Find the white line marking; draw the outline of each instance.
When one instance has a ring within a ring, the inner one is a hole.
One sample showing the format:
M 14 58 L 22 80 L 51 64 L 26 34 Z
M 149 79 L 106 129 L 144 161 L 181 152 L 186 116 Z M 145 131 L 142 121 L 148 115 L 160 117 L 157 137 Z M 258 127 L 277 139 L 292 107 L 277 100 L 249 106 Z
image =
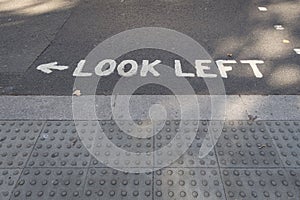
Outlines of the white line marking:
M 258 7 L 258 10 L 264 12 L 266 12 L 268 9 L 265 7 Z
M 195 63 L 196 73 L 198 77 L 209 78 L 213 78 L 217 77 L 217 74 L 206 74 L 205 72 L 206 70 L 210 70 L 210 68 L 211 67 L 207 66 L 201 64 L 208 64 L 212 62 L 209 60 L 196 60 Z
M 107 76 L 113 73 L 116 67 L 116 65 L 117 65 L 115 60 L 110 59 L 107 59 L 100 61 L 95 68 L 95 73 L 99 76 Z M 103 69 L 105 65 L 109 65 L 109 68 L 108 69 L 104 69 L 103 71 Z
M 230 66 L 224 66 L 224 64 L 234 64 L 238 63 L 234 60 L 217 60 L 216 63 L 220 72 L 221 76 L 221 77 L 226 78 L 228 78 L 227 73 L 228 71 L 232 71 L 232 67 Z
M 138 66 L 137 62 L 133 60 L 125 60 L 123 61 L 118 65 L 117 70 L 119 75 L 125 77 L 130 77 L 137 74 Z M 131 67 L 129 71 L 125 72 L 125 66 L 127 65 L 131 65 Z
M 70 68 L 67 66 L 59 66 L 58 67 L 57 62 L 50 62 L 52 63 L 43 64 L 38 66 L 36 69 L 41 71 L 47 74 L 49 74 L 53 72 L 52 70 L 60 70 L 60 71 Z
M 293 50 L 297 53 L 295 54 L 299 54 L 300 56 L 300 48 L 296 48 Z
M 175 72 L 176 76 L 181 77 L 195 77 L 195 74 L 191 73 L 183 73 L 181 64 L 180 60 L 175 60 Z
M 85 60 L 81 60 L 77 65 L 77 66 L 73 73 L 73 76 L 78 77 L 87 77 L 92 76 L 92 73 L 82 72 L 84 65 L 86 61 Z
M 150 63 L 149 64 L 149 60 L 143 60 L 142 62 L 142 66 L 141 71 L 140 73 L 141 77 L 146 77 L 148 72 L 152 73 L 154 75 L 152 76 L 158 77 L 160 74 L 155 70 L 154 66 L 160 64 L 161 62 L 161 60 L 155 60 L 154 62 Z
M 259 70 L 257 66 L 257 64 L 262 64 L 265 62 L 261 60 L 241 60 L 240 62 L 244 64 L 250 64 L 251 67 L 254 73 L 255 77 L 260 78 L 264 77 L 263 76 L 263 75 Z

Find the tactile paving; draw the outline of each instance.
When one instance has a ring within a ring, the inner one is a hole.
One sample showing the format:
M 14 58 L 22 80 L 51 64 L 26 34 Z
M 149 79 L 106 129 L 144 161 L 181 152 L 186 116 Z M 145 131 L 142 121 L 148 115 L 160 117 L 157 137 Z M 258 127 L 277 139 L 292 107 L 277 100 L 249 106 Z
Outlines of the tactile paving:
M 6 200 L 23 199 L 131 199 L 238 199 L 299 199 L 300 185 L 299 153 L 300 149 L 299 138 L 300 131 L 299 122 L 289 121 L 282 122 L 272 121 L 233 121 L 225 122 L 189 121 L 155 121 L 153 130 L 149 126 L 149 121 L 139 121 L 133 122 L 125 121 L 117 122 L 109 120 L 107 121 L 80 121 L 75 123 L 71 121 L 26 122 L 0 122 L 0 188 L 0 199 Z M 217 142 L 216 146 L 212 148 L 206 157 L 198 158 L 204 152 L 198 151 L 205 145 L 212 145 L 208 141 L 209 129 L 216 133 L 221 132 L 220 139 L 217 135 L 212 135 Z M 119 161 L 117 168 L 110 168 L 94 159 L 89 151 L 95 156 L 101 150 L 101 155 L 114 162 Z M 124 155 L 112 151 L 112 145 L 125 151 Z M 129 156 L 134 153 L 141 156 L 152 155 L 141 159 L 133 159 Z M 181 156 L 176 160 L 169 160 L 174 153 Z M 126 158 L 131 163 L 129 171 L 126 167 Z M 145 173 L 139 168 L 144 168 L 148 171 L 157 171 Z M 20 172 L 27 162 L 27 167 Z M 181 154 L 184 147 L 186 152 Z M 221 166 L 221 175 L 218 173 Z
M 100 121 L 99 124 L 101 130 L 104 134 L 99 134 L 99 127 L 95 133 L 91 133 L 89 137 L 84 138 L 85 142 L 84 143 L 91 152 L 93 152 L 93 158 L 90 164 L 95 167 L 99 167 L 114 166 L 118 168 L 135 167 L 148 167 L 152 168 L 153 158 L 150 153 L 152 153 L 153 149 L 153 137 L 148 137 L 144 138 L 145 135 L 142 128 L 135 128 L 138 127 L 149 126 L 148 122 L 139 121 L 135 122 L 123 121 L 118 121 L 119 125 L 114 121 Z M 152 136 L 152 132 L 153 130 L 149 128 L 145 130 L 147 134 Z M 135 159 L 139 157 L 132 157 L 133 154 L 139 155 L 140 153 L 143 158 Z M 135 130 L 135 134 L 139 134 L 141 137 L 137 137 L 130 135 Z
M 0 169 L 0 199 L 3 200 L 9 200 L 10 196 L 17 181 L 20 175 L 21 171 L 21 169 Z
M 84 146 L 81 141 L 77 133 L 76 128 L 74 122 L 50 121 L 52 122 L 46 122 L 45 126 L 40 136 L 29 160 L 27 166 L 30 167 L 88 167 L 91 158 L 90 154 Z
M 5 168 L 10 167 L 8 168 L 16 167 L 20 168 L 24 167 L 30 155 L 43 126 L 44 122 L 17 121 L 1 121 L 0 124 L 0 168 Z
M 132 174 L 124 172 L 109 168 L 91 168 L 89 170 L 85 185 L 84 195 L 84 199 L 109 199 L 114 200 L 126 199 L 130 200 L 134 199 L 138 199 L 142 200 L 147 199 L 152 199 L 152 173 L 138 173 Z
M 267 130 L 268 130 L 276 146 L 278 153 L 279 151 L 279 156 L 283 163 L 285 167 L 293 167 L 300 168 L 300 122 L 296 121 L 281 121 L 283 122 L 278 121 L 274 122 L 275 121 L 268 121 L 270 122 L 265 122 Z
M 195 132 L 195 137 L 190 139 L 192 140 L 191 145 L 186 138 L 179 138 L 185 136 L 185 134 L 181 135 L 180 134 L 178 138 L 177 132 L 180 131 L 179 125 L 181 121 L 167 121 L 164 126 L 155 136 L 155 145 L 154 147 L 157 152 L 155 155 L 154 154 L 156 163 L 155 167 L 162 166 L 164 165 L 164 162 L 168 162 L 167 158 L 175 151 L 163 151 L 159 152 L 159 150 L 165 146 L 169 145 L 172 140 L 176 137 L 177 141 L 172 143 L 176 145 L 188 145 L 186 152 L 182 154 L 179 158 L 175 160 L 171 160 L 168 164 L 169 167 L 217 167 L 217 163 L 216 158 L 213 147 L 211 147 L 211 150 L 202 158 L 199 157 L 200 153 L 200 149 L 204 140 L 208 138 L 204 137 L 208 134 L 208 128 L 211 124 L 206 121 L 201 122 L 189 121 L 182 121 L 183 124 L 182 129 L 187 132 Z
M 86 147 L 93 153 L 92 166 L 99 167 L 113 166 L 117 168 L 130 167 L 158 168 L 165 167 L 177 160 L 173 166 L 186 167 L 200 166 L 204 167 L 217 165 L 213 147 L 212 147 L 205 157 L 199 158 L 199 151 L 203 140 L 208 131 L 208 126 L 213 125 L 203 121 L 200 128 L 198 121 L 176 121 L 155 121 L 152 126 L 154 126 L 154 130 L 151 128 L 142 128 L 149 126 L 149 122 L 137 121 L 138 122 L 120 121 L 116 122 L 112 121 L 100 121 L 98 125 L 94 124 L 96 131 L 91 132 L 83 131 L 89 127 L 87 125 L 78 127 L 80 133 L 84 132 L 81 138 Z M 139 157 L 132 157 L 132 153 L 147 153 Z M 130 135 L 135 130 L 137 137 Z M 125 151 L 120 153 L 119 149 L 114 149 L 114 146 Z M 157 160 L 154 166 L 152 159 Z M 154 135 L 154 137 L 144 137 L 147 136 L 151 136 Z M 182 148 L 182 151 L 177 151 Z M 149 154 L 153 152 L 153 155 Z M 102 132 L 105 134 L 100 134 Z
M 259 121 L 255 122 L 247 121 L 231 121 L 226 123 L 222 131 L 222 134 L 217 143 L 215 147 L 217 155 L 218 160 L 221 167 L 279 167 L 283 165 L 279 157 L 278 152 L 269 133 L 266 129 L 263 123 Z
M 69 168 L 71 169 L 63 168 L 25 168 L 15 188 L 12 193 L 11 200 L 38 199 L 55 199 L 59 200 L 64 199 L 83 199 L 83 191 L 85 178 L 87 173 L 87 169 L 79 169 Z
M 220 175 L 217 168 L 204 169 L 202 168 L 164 168 L 166 169 L 159 170 L 154 173 L 154 199 L 157 200 L 161 199 L 165 200 L 170 199 L 184 199 L 188 200 L 197 199 L 210 199 L 214 200 L 221 199 L 225 199 L 225 197 Z
M 300 196 L 300 170 L 294 170 L 274 169 L 223 169 L 222 172 L 223 181 L 225 188 L 227 199 L 241 199 L 245 200 L 260 199 L 288 199 L 299 200 Z

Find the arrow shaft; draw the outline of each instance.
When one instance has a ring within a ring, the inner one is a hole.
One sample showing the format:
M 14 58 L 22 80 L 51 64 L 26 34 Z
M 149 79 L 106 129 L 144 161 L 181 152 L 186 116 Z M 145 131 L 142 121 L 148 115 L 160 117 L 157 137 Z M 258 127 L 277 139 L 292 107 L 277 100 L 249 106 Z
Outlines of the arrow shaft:
M 37 69 L 38 70 L 39 70 L 47 74 L 53 73 L 52 72 L 52 70 L 60 70 L 60 71 L 70 68 L 67 66 L 61 66 L 57 65 L 57 62 L 51 62 L 53 63 L 43 64 L 38 66 Z

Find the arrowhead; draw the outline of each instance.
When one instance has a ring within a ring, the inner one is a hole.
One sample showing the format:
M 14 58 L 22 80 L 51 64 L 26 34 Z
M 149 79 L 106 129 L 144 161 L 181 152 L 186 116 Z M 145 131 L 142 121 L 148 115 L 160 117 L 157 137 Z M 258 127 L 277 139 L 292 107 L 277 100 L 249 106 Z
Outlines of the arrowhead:
M 50 62 L 52 63 L 43 64 L 38 66 L 36 69 L 41 71 L 47 74 L 53 73 L 52 72 L 53 69 L 60 70 L 60 71 L 70 68 L 67 66 L 59 66 L 58 67 L 57 62 Z

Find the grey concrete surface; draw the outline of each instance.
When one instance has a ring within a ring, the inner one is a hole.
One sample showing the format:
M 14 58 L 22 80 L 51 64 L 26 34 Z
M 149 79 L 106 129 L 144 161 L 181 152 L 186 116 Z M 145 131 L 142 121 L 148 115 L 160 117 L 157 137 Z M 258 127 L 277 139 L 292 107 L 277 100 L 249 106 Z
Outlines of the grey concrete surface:
M 198 104 L 192 106 L 188 100 L 190 96 L 182 96 L 185 101 L 180 105 L 178 100 L 175 96 L 167 95 L 135 95 L 131 96 L 117 95 L 120 100 L 117 106 L 115 103 L 116 96 L 94 96 L 84 95 L 82 96 L 24 96 L 0 96 L 0 119 L 23 119 L 54 120 L 71 120 L 75 119 L 80 120 L 97 120 L 107 120 L 111 119 L 120 120 L 127 120 L 131 118 L 137 120 L 150 119 L 151 112 L 163 113 L 155 119 L 182 119 L 182 108 L 185 107 L 186 112 L 183 119 L 196 120 L 196 119 L 205 120 L 295 120 L 300 119 L 300 97 L 296 95 L 272 95 L 268 96 L 250 95 L 231 95 L 223 96 L 211 95 L 213 96 L 200 95 L 196 96 Z M 128 108 L 124 106 L 124 102 L 130 99 Z M 212 99 L 216 100 L 214 105 L 211 104 Z M 198 117 L 195 112 L 198 108 Z M 111 109 L 115 109 L 114 115 Z M 213 109 L 217 112 L 212 114 Z

